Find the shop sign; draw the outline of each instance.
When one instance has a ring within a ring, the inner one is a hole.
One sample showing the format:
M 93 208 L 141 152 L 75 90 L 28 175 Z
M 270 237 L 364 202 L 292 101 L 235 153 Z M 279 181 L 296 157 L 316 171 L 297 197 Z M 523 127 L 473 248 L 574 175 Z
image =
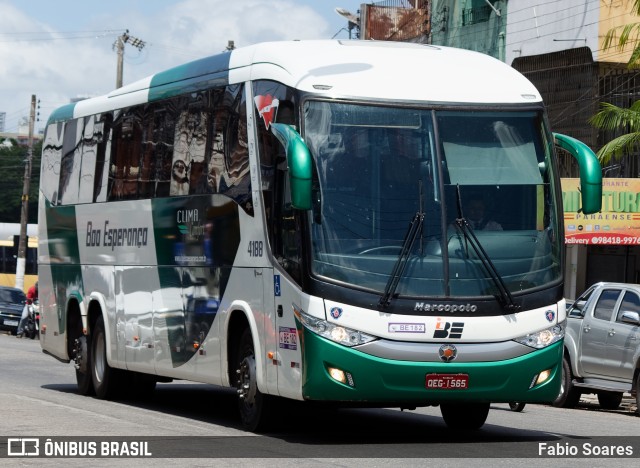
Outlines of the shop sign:
M 563 196 L 565 235 L 565 244 L 612 245 L 640 245 L 640 179 L 632 178 L 603 178 L 602 209 L 599 213 L 585 215 L 580 210 L 579 178 L 563 178 L 561 181 Z

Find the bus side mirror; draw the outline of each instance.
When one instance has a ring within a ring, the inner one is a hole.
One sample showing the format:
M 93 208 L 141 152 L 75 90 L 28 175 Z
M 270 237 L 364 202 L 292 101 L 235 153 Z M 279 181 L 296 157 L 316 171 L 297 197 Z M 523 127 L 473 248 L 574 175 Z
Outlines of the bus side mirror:
M 291 196 L 291 204 L 294 209 L 305 210 L 311 209 L 312 203 L 311 187 L 312 173 L 312 159 L 308 148 L 296 130 L 289 125 L 280 123 L 271 123 L 271 130 L 283 146 L 285 150 L 289 173 L 289 177 Z
M 580 187 L 582 212 L 586 214 L 598 213 L 601 209 L 602 199 L 602 172 L 600 164 L 596 156 L 593 152 L 587 145 L 576 139 L 563 134 L 553 133 L 555 144 L 561 148 L 569 152 L 578 161 L 580 173 Z

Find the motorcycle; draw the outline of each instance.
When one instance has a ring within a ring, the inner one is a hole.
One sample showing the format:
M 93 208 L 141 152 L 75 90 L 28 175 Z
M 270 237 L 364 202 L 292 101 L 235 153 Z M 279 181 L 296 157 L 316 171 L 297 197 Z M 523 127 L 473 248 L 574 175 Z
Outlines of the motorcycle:
M 39 322 L 40 318 L 39 311 L 39 306 L 37 302 L 32 303 L 27 305 L 28 311 L 25 324 L 23 333 L 25 337 L 32 339 L 39 337 Z

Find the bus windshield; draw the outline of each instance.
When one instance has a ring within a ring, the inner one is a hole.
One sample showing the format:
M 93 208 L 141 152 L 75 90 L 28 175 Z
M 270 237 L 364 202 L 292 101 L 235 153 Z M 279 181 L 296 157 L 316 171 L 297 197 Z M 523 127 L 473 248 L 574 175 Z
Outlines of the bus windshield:
M 559 195 L 556 190 L 551 141 L 541 112 L 526 110 L 489 111 L 416 109 L 307 100 L 304 107 L 304 137 L 315 161 L 311 223 L 312 271 L 316 276 L 357 288 L 384 294 L 393 275 L 395 295 L 404 297 L 497 296 L 502 283 L 508 294 L 542 287 L 561 280 L 561 234 L 557 208 Z M 474 248 L 473 235 L 481 249 Z M 396 268 L 402 256 L 403 268 Z M 471 236 L 462 227 L 468 226 Z

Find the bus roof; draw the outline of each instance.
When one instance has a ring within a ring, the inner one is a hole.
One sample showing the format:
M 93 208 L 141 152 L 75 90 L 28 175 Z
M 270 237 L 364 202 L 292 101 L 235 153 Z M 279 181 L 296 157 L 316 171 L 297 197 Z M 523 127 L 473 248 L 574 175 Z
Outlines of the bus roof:
M 50 116 L 50 122 L 94 114 L 162 99 L 215 86 L 260 79 L 273 80 L 298 89 L 331 97 L 433 103 L 498 104 L 541 103 L 541 96 L 532 84 L 517 71 L 504 63 L 487 55 L 467 50 L 412 43 L 376 41 L 311 40 L 260 43 L 191 62 L 156 74 L 115 90 L 107 95 L 69 104 L 58 109 Z

